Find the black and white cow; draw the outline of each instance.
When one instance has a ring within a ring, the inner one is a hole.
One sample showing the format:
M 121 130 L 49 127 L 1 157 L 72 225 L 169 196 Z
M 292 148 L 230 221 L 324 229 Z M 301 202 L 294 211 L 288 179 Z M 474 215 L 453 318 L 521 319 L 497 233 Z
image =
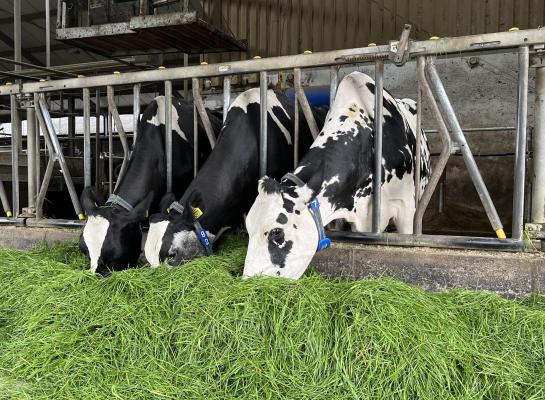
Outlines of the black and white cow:
M 146 258 L 153 267 L 164 261 L 175 267 L 182 262 L 211 252 L 213 243 L 223 230 L 240 223 L 257 195 L 257 184 L 259 177 L 259 166 L 260 104 L 259 89 L 250 89 L 237 97 L 229 109 L 224 126 L 213 151 L 179 202 L 170 207 L 170 211 L 155 215 L 150 218 L 150 227 L 144 249 Z M 268 172 L 271 176 L 280 177 L 293 167 L 293 124 L 294 102 L 280 94 L 268 89 L 267 99 L 268 115 Z M 304 154 L 312 142 L 312 136 L 304 118 L 300 118 L 300 153 Z M 323 115 L 315 109 L 316 118 L 319 125 L 323 125 Z M 164 201 L 165 206 L 169 205 L 176 199 L 172 196 Z M 199 217 L 195 222 L 195 211 Z
M 340 83 L 336 98 L 321 132 L 293 174 L 288 174 L 279 182 L 267 176 L 260 180 L 258 197 L 248 213 L 246 224 L 249 236 L 249 244 L 244 269 L 244 277 L 258 275 L 279 276 L 297 279 L 304 273 L 316 251 L 327 243 L 322 226 L 336 219 L 344 219 L 352 224 L 353 230 L 365 232 L 371 231 L 373 166 L 374 158 L 374 81 L 368 76 L 357 71 L 346 76 Z M 384 90 L 383 155 L 381 222 L 382 231 L 392 219 L 399 233 L 412 233 L 415 207 L 414 158 L 416 143 L 416 103 L 411 99 L 397 100 Z M 421 188 L 426 187 L 430 173 L 429 152 L 426 139 L 422 134 Z
M 142 238 L 142 221 L 146 219 L 149 211 L 158 210 L 160 200 L 166 191 L 165 126 L 165 102 L 163 96 L 159 96 L 145 109 L 138 127 L 138 136 L 125 174 L 105 206 L 99 206 L 91 188 L 85 188 L 80 199 L 87 217 L 87 221 L 80 239 L 80 249 L 89 258 L 91 271 L 104 275 L 114 270 L 119 270 L 135 266 L 141 252 Z M 193 178 L 193 104 L 173 98 L 172 105 L 172 131 L 173 191 L 181 196 Z M 199 123 L 199 144 L 200 158 L 203 159 L 210 151 L 204 128 Z M 221 117 L 214 113 L 208 112 L 214 130 L 217 134 L 221 127 Z

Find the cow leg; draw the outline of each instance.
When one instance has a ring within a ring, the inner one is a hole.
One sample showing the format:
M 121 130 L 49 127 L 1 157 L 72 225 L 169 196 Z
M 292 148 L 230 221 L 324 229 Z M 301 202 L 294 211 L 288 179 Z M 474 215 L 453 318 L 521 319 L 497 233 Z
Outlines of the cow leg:
M 406 204 L 399 209 L 397 217 L 394 221 L 398 233 L 405 234 L 413 234 L 413 223 L 415 212 L 415 208 L 414 204 Z

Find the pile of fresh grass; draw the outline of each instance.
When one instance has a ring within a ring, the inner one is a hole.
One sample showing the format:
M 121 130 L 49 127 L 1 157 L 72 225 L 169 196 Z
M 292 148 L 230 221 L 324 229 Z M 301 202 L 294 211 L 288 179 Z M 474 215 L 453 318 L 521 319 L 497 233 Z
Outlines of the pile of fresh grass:
M 511 302 L 493 294 L 465 291 L 431 294 L 393 280 L 329 281 L 312 272 L 298 282 L 276 279 L 239 279 L 245 252 L 241 240 L 233 240 L 219 256 L 199 259 L 176 269 L 138 269 L 116 273 L 103 280 L 85 271 L 85 261 L 74 245 L 44 248 L 28 253 L 0 249 L 0 398 L 134 399 L 145 398 L 213 399 L 242 398 L 338 399 L 343 398 L 468 399 L 544 398 L 545 394 L 545 302 L 539 298 Z

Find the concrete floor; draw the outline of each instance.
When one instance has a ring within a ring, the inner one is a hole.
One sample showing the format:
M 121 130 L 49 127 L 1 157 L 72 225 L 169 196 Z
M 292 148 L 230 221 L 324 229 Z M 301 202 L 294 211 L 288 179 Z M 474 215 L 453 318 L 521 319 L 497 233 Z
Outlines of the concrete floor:
M 335 242 L 333 248 L 324 250 L 316 255 L 312 263 L 325 276 L 333 278 L 361 279 L 380 276 L 389 276 L 434 292 L 455 288 L 467 288 L 492 291 L 506 297 L 517 297 L 533 293 L 545 294 L 545 253 L 535 252 L 528 253 L 494 252 L 424 248 L 409 248 L 389 246 L 370 246 Z M 30 249 L 40 242 L 50 243 L 77 239 L 80 233 L 79 229 L 2 226 L 0 230 L 0 247 Z

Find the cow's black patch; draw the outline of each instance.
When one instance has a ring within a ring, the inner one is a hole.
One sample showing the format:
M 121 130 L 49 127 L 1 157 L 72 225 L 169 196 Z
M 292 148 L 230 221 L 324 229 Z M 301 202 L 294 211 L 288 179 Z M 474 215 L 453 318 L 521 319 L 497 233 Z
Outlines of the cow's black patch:
M 340 122 L 344 122 L 348 117 L 349 116 L 343 115 L 339 117 Z
M 282 224 L 286 224 L 288 220 L 287 216 L 285 214 L 281 213 L 277 216 L 276 222 Z
M 296 229 L 297 229 L 297 225 L 295 224 L 293 224 L 293 228 Z
M 269 178 L 265 179 L 261 182 L 261 188 L 265 194 L 276 194 L 280 193 L 280 189 L 281 189 L 279 182 L 273 179 Z
M 270 240 L 268 244 L 268 249 L 270 257 L 271 263 L 276 266 L 280 268 L 284 268 L 285 266 L 286 259 L 293 246 L 293 241 L 289 240 L 283 242 L 282 248 L 280 247 Z
M 290 199 L 286 198 L 286 196 L 282 196 L 283 202 L 283 207 L 288 213 L 292 213 L 294 211 L 294 207 L 295 203 Z

